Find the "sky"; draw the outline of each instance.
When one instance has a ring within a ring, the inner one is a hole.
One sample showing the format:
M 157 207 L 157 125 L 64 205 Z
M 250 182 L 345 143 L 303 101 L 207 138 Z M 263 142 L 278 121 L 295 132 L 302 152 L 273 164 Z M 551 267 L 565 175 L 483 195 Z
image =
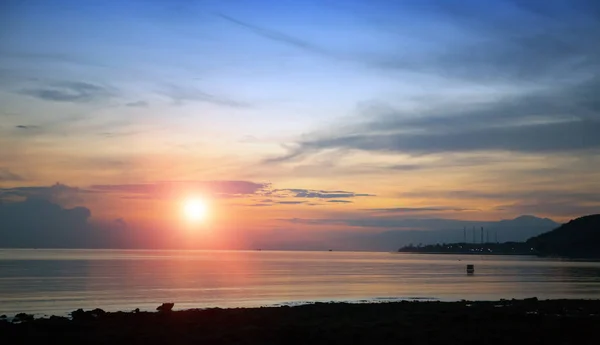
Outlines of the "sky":
M 136 232 L 129 242 L 161 247 L 161 243 L 208 245 L 223 248 L 265 246 L 282 247 L 339 243 L 339 234 L 358 236 L 392 231 L 453 230 L 462 234 L 462 226 L 529 215 L 561 222 L 600 210 L 600 27 L 600 4 L 594 0 L 492 0 L 488 1 L 412 0 L 320 0 L 238 1 L 196 0 L 75 1 L 7 0 L 0 3 L 0 213 L 5 242 L 16 238 L 14 230 L 42 213 L 57 221 L 56 228 L 94 228 L 106 242 Z M 208 217 L 202 225 L 187 225 L 181 214 L 183 200 L 200 197 L 207 203 Z M 37 229 L 34 236 L 52 237 L 50 230 Z

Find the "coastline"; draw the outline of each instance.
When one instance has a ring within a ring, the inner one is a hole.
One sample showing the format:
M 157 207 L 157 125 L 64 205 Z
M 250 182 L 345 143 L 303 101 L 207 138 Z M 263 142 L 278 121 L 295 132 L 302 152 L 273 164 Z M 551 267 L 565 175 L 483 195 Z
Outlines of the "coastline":
M 409 252 L 411 251 L 397 251 L 397 253 L 402 254 L 416 254 L 447 255 L 462 255 L 485 256 L 517 256 L 540 257 L 544 257 L 539 255 L 531 253 L 508 253 L 474 252 L 435 252 L 415 251 Z
M 155 344 L 304 344 L 335 343 L 374 344 L 388 342 L 463 344 L 473 343 L 486 344 L 527 343 L 562 344 L 566 343 L 595 344 L 599 340 L 595 330 L 600 322 L 600 300 L 548 300 L 542 301 L 533 298 L 522 300 L 440 302 L 436 301 L 410 301 L 356 304 L 346 303 L 317 303 L 290 307 L 284 306 L 276 307 L 190 310 L 153 312 L 104 312 L 100 310 L 75 312 L 72 319 L 53 316 L 48 318 L 30 319 L 16 323 L 0 320 L 0 332 L 4 344 L 58 343 L 63 344 L 130 344 L 134 343 Z

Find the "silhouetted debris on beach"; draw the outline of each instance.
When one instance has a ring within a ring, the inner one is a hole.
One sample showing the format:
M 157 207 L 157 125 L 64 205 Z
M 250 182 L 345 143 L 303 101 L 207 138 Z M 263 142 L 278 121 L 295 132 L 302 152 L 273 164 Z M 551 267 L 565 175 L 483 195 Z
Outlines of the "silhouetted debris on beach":
M 23 313 L 19 313 L 15 315 L 14 320 L 15 321 L 20 322 L 33 321 L 34 319 L 34 315 L 30 314 Z
M 159 311 L 160 312 L 168 312 L 172 311 L 173 307 L 174 307 L 174 303 L 164 303 L 155 309 Z
M 129 344 L 291 344 L 462 344 L 506 344 L 510 343 L 537 344 L 600 344 L 597 328 L 600 323 L 600 300 L 556 300 L 540 301 L 536 297 L 524 300 L 505 300 L 489 302 L 408 302 L 363 304 L 321 303 L 292 307 L 278 307 L 193 310 L 165 312 L 108 312 L 99 317 L 87 317 L 91 312 L 75 313 L 86 317 L 72 320 L 58 317 L 44 318 L 18 323 L 0 322 L 0 332 L 3 344 Z
M 98 308 L 95 309 L 90 311 L 85 311 L 82 309 L 78 309 L 70 313 L 73 320 L 79 321 L 86 320 L 92 320 L 100 317 L 106 314 L 107 313 L 103 310 Z

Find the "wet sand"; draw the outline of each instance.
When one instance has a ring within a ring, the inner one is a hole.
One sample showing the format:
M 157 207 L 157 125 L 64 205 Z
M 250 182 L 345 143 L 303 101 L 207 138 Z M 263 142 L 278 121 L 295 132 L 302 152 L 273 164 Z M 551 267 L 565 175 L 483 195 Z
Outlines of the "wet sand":
M 0 321 L 0 341 L 4 344 L 243 344 L 505 344 L 513 343 L 534 344 L 600 344 L 600 300 L 559 300 L 539 301 L 531 299 L 490 302 L 402 302 L 365 304 L 321 303 L 292 307 L 281 307 L 195 310 L 164 312 L 125 312 L 105 313 L 101 311 L 76 313 L 72 319 L 57 317 L 29 320 L 18 323 Z

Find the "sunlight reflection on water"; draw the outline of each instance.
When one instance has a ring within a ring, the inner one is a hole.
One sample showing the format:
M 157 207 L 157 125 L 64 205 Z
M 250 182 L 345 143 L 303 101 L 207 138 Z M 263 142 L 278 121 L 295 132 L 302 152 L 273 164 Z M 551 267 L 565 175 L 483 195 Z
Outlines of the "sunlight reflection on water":
M 600 263 L 552 260 L 529 257 L 491 256 L 433 255 L 355 252 L 207 251 L 99 250 L 0 250 L 0 314 L 23 312 L 46 314 L 64 314 L 78 308 L 86 309 L 99 307 L 108 310 L 152 310 L 161 303 L 167 301 L 175 302 L 177 309 L 212 307 L 235 307 L 273 305 L 292 305 L 309 301 L 392 301 L 400 299 L 485 300 L 532 297 L 545 298 L 600 298 Z M 475 263 L 475 275 L 467 276 L 464 269 L 467 263 Z

